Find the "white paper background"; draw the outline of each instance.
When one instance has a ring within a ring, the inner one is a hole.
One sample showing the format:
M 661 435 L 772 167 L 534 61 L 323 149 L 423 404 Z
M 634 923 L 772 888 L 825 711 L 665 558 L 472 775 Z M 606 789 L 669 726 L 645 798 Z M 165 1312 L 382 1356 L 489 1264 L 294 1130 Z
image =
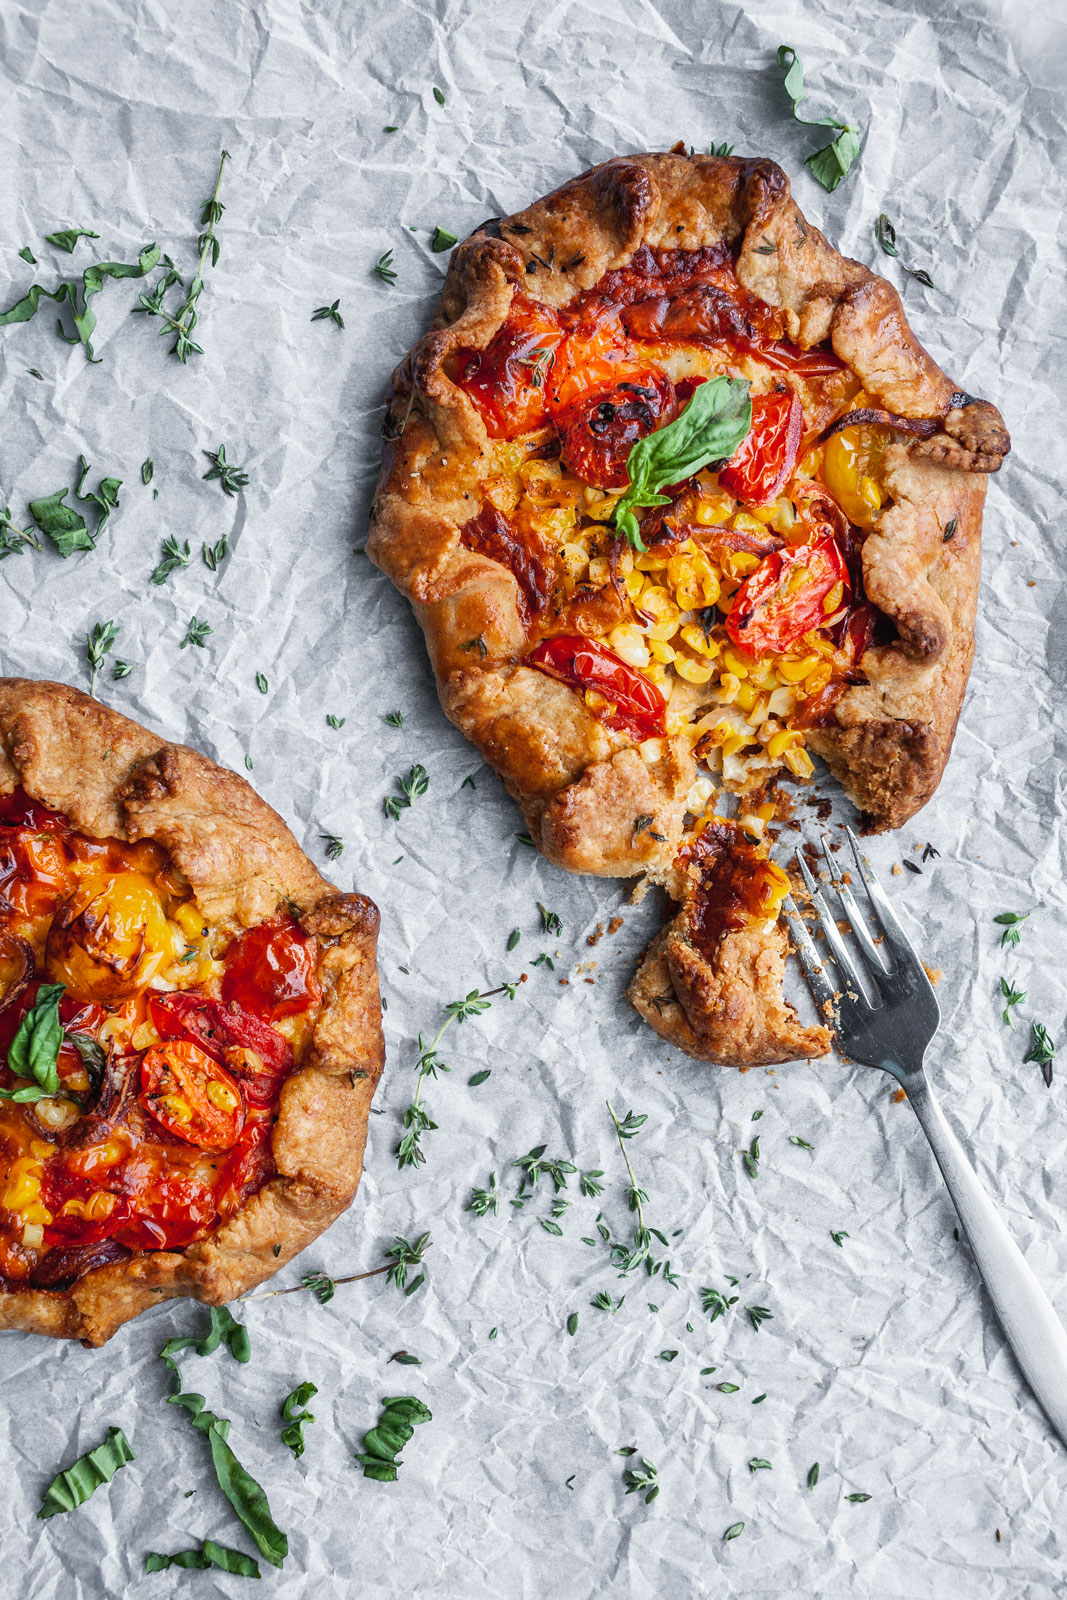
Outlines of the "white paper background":
M 0 563 L 4 671 L 88 683 L 80 643 L 93 622 L 115 617 L 133 676 L 102 691 L 117 708 L 244 770 L 321 861 L 323 832 L 345 839 L 337 877 L 380 903 L 388 1062 L 357 1204 L 299 1265 L 339 1273 L 376 1265 L 393 1234 L 433 1230 L 429 1286 L 407 1301 L 379 1280 L 342 1289 L 326 1309 L 302 1295 L 247 1306 L 253 1364 L 191 1360 L 189 1382 L 234 1421 L 232 1443 L 264 1485 L 293 1551 L 274 1593 L 540 1597 L 742 1595 L 1051 1597 L 1062 1592 L 1066 1459 L 1006 1354 L 921 1135 L 887 1079 L 832 1063 L 741 1075 L 688 1062 L 655 1040 L 621 998 L 635 958 L 660 912 L 650 899 L 593 952 L 585 936 L 624 905 L 619 885 L 563 876 L 515 842 L 522 821 L 475 754 L 443 720 L 408 608 L 362 556 L 387 374 L 426 324 L 448 259 L 428 251 L 437 222 L 461 235 L 615 152 L 726 140 L 784 163 L 803 209 L 842 247 L 901 282 L 917 332 L 960 384 L 999 403 L 1014 434 L 1013 456 L 990 490 L 977 665 L 950 769 L 935 801 L 901 836 L 872 846 L 882 869 L 929 838 L 943 854 L 926 874 L 887 879 L 929 961 L 945 971 L 933 1079 L 1036 1272 L 1067 1315 L 1063 1070 L 1049 1093 L 998 1015 L 1001 972 L 1030 992 L 1024 1013 L 1065 1036 L 1063 837 L 1067 609 L 1062 588 L 1064 98 L 1065 39 L 1050 7 L 1010 6 L 1010 25 L 977 3 L 781 0 L 750 15 L 726 0 L 601 3 L 189 4 L 8 1 L 0 7 L 0 298 L 8 305 L 32 280 L 16 249 L 32 245 L 44 283 L 93 259 L 130 259 L 153 238 L 187 268 L 221 146 L 230 149 L 220 263 L 202 299 L 202 357 L 181 368 L 147 322 L 127 317 L 137 285 L 109 285 L 97 301 L 99 367 L 54 337 L 52 309 L 0 335 L 0 500 L 13 510 L 69 481 L 79 451 L 126 486 L 96 555 L 27 554 Z M 250 1548 L 210 1478 L 204 1441 L 169 1407 L 158 1347 L 201 1315 L 181 1304 L 135 1323 L 99 1353 L 9 1334 L 2 1342 L 3 1589 L 33 1600 L 149 1592 L 243 1593 L 245 1581 L 209 1573 L 143 1577 L 145 1549 L 175 1550 L 207 1536 Z M 609 1175 L 603 1210 L 616 1233 L 628 1226 L 607 1098 L 649 1114 L 631 1150 L 654 1224 L 675 1230 L 683 1288 L 616 1281 L 602 1251 L 585 1246 L 597 1204 L 577 1198 L 559 1239 L 539 1227 L 550 1200 L 481 1221 L 462 1210 L 471 1190 L 535 1144 Z M 447 1033 L 425 1168 L 398 1174 L 393 1155 L 420 1031 L 433 1032 L 449 999 L 524 970 L 519 998 Z M 820 135 L 791 123 L 772 58 L 784 40 L 803 55 L 815 114 L 838 109 L 867 127 L 863 159 L 832 197 L 801 166 Z M 43 1486 L 119 1422 L 138 1458 L 78 1514 L 36 1522 Z M 411 1391 L 432 1406 L 394 1486 L 366 1482 L 351 1461 L 385 1394 Z M 302 1461 L 279 1446 L 277 1406 L 305 1376 L 320 1387 Z M 921 290 L 876 252 L 871 224 L 883 208 L 938 290 Z M 663 1492 L 651 1508 L 623 1492 L 621 1445 L 633 1443 L 659 1466 Z M 382 797 L 415 760 L 430 772 L 430 790 L 395 824 L 382 817 Z M 164 534 L 191 540 L 195 561 L 160 590 L 146 584 Z M 252 480 L 233 501 L 200 476 L 220 440 Z M 740 1277 L 738 1310 L 710 1327 L 695 1291 Z M 45 231 L 80 223 L 102 235 L 70 261 L 42 244 Z M 992 914 L 1033 908 L 1016 958 L 1000 955 Z M 200 543 L 228 535 L 233 553 L 216 578 L 198 560 Z M 205 651 L 177 647 L 193 612 L 214 628 Z M 562 916 L 563 939 L 539 936 L 538 899 Z M 598 1289 L 627 1293 L 617 1318 L 589 1309 Z M 764 1158 L 753 1184 L 739 1154 L 758 1130 Z M 369 269 L 391 247 L 399 282 L 387 289 Z M 308 319 L 339 295 L 346 331 Z M 738 1313 L 750 1302 L 775 1313 L 758 1335 Z M 559 948 L 557 974 L 528 966 L 535 953 Z M 421 1354 L 419 1369 L 386 1364 L 404 1346 Z M 138 481 L 151 454 L 159 500 Z

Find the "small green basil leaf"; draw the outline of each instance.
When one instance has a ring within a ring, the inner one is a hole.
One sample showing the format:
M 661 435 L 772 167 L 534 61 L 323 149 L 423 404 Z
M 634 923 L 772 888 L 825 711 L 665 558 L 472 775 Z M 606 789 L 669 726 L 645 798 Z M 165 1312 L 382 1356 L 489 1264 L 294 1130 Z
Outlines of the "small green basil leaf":
M 752 408 L 747 380 L 718 377 L 700 385 L 675 421 L 639 440 L 631 449 L 626 465 L 630 486 L 614 510 L 615 527 L 638 550 L 644 549 L 633 508 L 669 504 L 669 499 L 660 492 L 665 486 L 685 480 L 711 461 L 730 458 L 751 428 Z
M 166 1570 L 172 1567 L 202 1570 L 214 1567 L 231 1574 L 259 1579 L 261 1575 L 259 1567 L 254 1559 L 241 1552 L 206 1539 L 201 1549 L 191 1549 L 170 1554 L 149 1551 L 146 1557 L 145 1570 L 148 1574 Z
M 8 1050 L 7 1065 L 16 1076 L 31 1080 L 47 1095 L 57 1094 L 60 1090 L 57 1062 L 64 1031 L 59 1018 L 59 999 L 65 991 L 64 984 L 41 985 L 35 1003 L 22 1019 Z
M 103 1443 L 74 1462 L 71 1467 L 58 1474 L 46 1492 L 38 1515 L 38 1519 L 46 1519 L 60 1513 L 70 1511 L 85 1503 L 103 1484 L 111 1481 L 117 1471 L 135 1457 L 121 1428 L 111 1427 Z
M 71 228 L 65 230 L 61 230 L 45 236 L 47 242 L 68 254 L 72 254 L 79 238 L 95 239 L 100 237 L 98 233 L 84 228 Z

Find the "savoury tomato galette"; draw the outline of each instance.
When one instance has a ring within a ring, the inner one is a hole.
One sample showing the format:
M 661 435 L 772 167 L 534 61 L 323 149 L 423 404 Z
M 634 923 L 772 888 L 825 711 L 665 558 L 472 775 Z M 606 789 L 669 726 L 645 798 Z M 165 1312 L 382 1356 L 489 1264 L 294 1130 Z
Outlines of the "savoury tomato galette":
M 184 1294 L 219 1305 L 268 1277 L 319 1234 L 350 1203 L 359 1181 L 369 1107 L 383 1063 L 376 962 L 378 911 L 366 897 L 338 892 L 319 875 L 280 818 L 242 779 L 188 748 L 171 745 L 74 689 L 53 683 L 0 678 L 0 1325 L 101 1344 L 124 1322 L 162 1298 Z
M 533 839 L 549 860 L 575 871 L 649 878 L 666 886 L 678 910 L 648 952 L 629 995 L 654 1028 L 695 1056 L 741 1064 L 819 1054 L 829 1047 L 826 1029 L 804 1027 L 780 995 L 786 941 L 776 917 L 789 883 L 762 843 L 780 777 L 807 781 L 821 755 L 875 829 L 899 826 L 932 796 L 947 760 L 972 658 L 985 475 L 999 466 L 1010 444 L 996 408 L 961 391 L 917 343 L 891 285 L 833 250 L 793 204 L 785 175 L 771 162 L 669 153 L 613 159 L 510 218 L 492 219 L 455 250 L 434 325 L 396 371 L 389 398 L 384 466 L 373 510 L 369 553 L 411 601 L 425 633 L 445 712 L 481 750 L 521 805 Z M 737 798 L 729 819 L 716 810 L 721 793 Z

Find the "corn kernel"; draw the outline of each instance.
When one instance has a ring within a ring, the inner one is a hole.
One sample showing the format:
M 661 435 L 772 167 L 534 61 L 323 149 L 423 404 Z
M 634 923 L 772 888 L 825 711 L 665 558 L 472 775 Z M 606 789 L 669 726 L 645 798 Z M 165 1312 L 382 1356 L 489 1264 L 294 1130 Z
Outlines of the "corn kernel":
M 653 638 L 648 645 L 649 654 L 655 663 L 671 663 L 676 657 L 677 652 L 670 644 Z M 684 638 L 686 630 L 682 630 Z
M 657 661 L 652 661 L 643 671 L 649 680 L 658 684 L 665 684 L 667 676 L 667 666 Z
M 737 754 L 751 742 L 747 735 L 739 734 L 729 738 L 722 744 L 722 756 L 726 759 Z
M 22 1244 L 25 1248 L 37 1250 L 41 1248 L 44 1240 L 43 1227 L 39 1224 L 28 1223 L 23 1227 L 21 1239 Z
M 25 1222 L 32 1225 L 48 1225 L 52 1223 L 53 1217 L 51 1212 L 42 1204 L 38 1201 L 34 1201 L 22 1209 L 22 1215 Z
M 649 653 L 640 629 L 635 624 L 620 624 L 612 630 L 608 637 L 609 646 L 628 664 L 639 669 L 649 666 Z
M 765 506 L 753 506 L 750 514 L 765 526 L 772 522 L 776 514 L 776 502 L 770 504 Z
M 757 815 L 762 821 L 768 822 L 774 818 L 775 814 L 775 807 L 773 802 L 765 802 L 758 807 Z
M 759 728 L 768 716 L 770 707 L 770 695 L 761 692 L 747 715 L 747 722 L 754 728 Z
M 687 794 L 685 804 L 687 810 L 695 815 L 699 815 L 703 810 L 714 793 L 714 786 L 711 777 L 703 774 L 695 780 Z
M 798 747 L 788 750 L 785 754 L 784 759 L 785 763 L 797 778 L 809 778 L 814 771 L 814 765 L 806 750 Z
M 3 1193 L 0 1203 L 12 1210 L 21 1210 L 38 1199 L 41 1186 L 39 1177 L 23 1172 L 16 1176 Z
M 217 1109 L 227 1112 L 231 1112 L 236 1109 L 239 1103 L 237 1096 L 227 1085 L 216 1081 L 212 1081 L 207 1084 L 206 1092 L 208 1099 Z
M 158 1104 L 175 1120 L 185 1124 L 191 1122 L 193 1114 L 192 1109 L 186 1101 L 175 1093 L 158 1097 Z
M 751 513 L 740 511 L 732 518 L 732 524 L 735 530 L 762 537 L 764 530 L 763 522 Z
M 791 730 L 782 730 L 771 737 L 766 746 L 768 755 L 774 760 L 779 760 L 787 751 L 803 743 L 803 735 L 799 731 Z
M 620 497 L 619 494 L 603 494 L 587 486 L 582 493 L 583 514 L 594 522 L 605 523 L 610 521 Z
M 722 650 L 722 662 L 725 669 L 740 679 L 747 678 L 751 664 L 751 661 L 729 646 Z
M 820 665 L 820 659 L 815 653 L 796 659 L 781 658 L 777 664 L 777 669 L 782 679 L 789 683 L 798 683 L 806 679 L 813 670 Z
M 708 637 L 703 628 L 694 623 L 687 623 L 680 628 L 680 637 L 695 653 L 708 659 L 714 659 L 719 655 L 721 647 L 717 641 Z
M 833 667 L 831 662 L 823 660 L 804 678 L 803 686 L 805 695 L 814 694 L 825 688 L 833 675 Z
M 843 581 L 838 581 L 822 600 L 822 608 L 825 615 L 830 615 L 840 607 L 843 597 Z
M 718 687 L 718 698 L 721 704 L 729 704 L 733 702 L 741 686 L 741 682 L 736 675 L 730 672 L 724 672 L 720 679 Z
M 734 698 L 734 703 L 747 713 L 751 711 L 757 701 L 758 695 L 756 690 L 748 682 L 741 682 Z
M 712 668 L 689 657 L 679 656 L 674 663 L 674 670 L 686 681 L 696 685 L 701 685 L 708 682 L 712 675 Z
M 703 526 L 719 526 L 726 522 L 735 510 L 735 503 L 731 497 L 721 493 L 701 497 L 694 512 L 696 522 Z
M 642 742 L 638 748 L 642 759 L 648 764 L 656 764 L 663 756 L 663 740 L 659 738 L 651 738 Z
M 666 569 L 669 563 L 670 554 L 660 550 L 650 549 L 637 557 L 636 564 L 637 568 L 644 572 L 660 572 Z

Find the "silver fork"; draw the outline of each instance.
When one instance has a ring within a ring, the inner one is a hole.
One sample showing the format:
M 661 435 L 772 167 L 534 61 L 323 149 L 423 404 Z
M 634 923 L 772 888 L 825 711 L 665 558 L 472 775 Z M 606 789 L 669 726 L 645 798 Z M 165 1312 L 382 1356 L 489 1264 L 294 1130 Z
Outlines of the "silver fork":
M 841 935 L 825 895 L 800 853 L 796 858 L 834 962 L 829 971 L 791 897 L 784 902 L 795 944 L 819 1009 L 833 1023 L 843 1052 L 848 1058 L 889 1072 L 903 1089 L 932 1148 L 1010 1348 L 1026 1380 L 1062 1441 L 1067 1445 L 1067 1333 L 968 1160 L 934 1096 L 923 1067 L 924 1055 L 940 1024 L 940 1009 L 926 973 L 851 829 L 846 829 L 866 898 L 881 930 L 877 940 L 823 837 L 823 852 L 830 882 L 865 959 L 857 965 Z

